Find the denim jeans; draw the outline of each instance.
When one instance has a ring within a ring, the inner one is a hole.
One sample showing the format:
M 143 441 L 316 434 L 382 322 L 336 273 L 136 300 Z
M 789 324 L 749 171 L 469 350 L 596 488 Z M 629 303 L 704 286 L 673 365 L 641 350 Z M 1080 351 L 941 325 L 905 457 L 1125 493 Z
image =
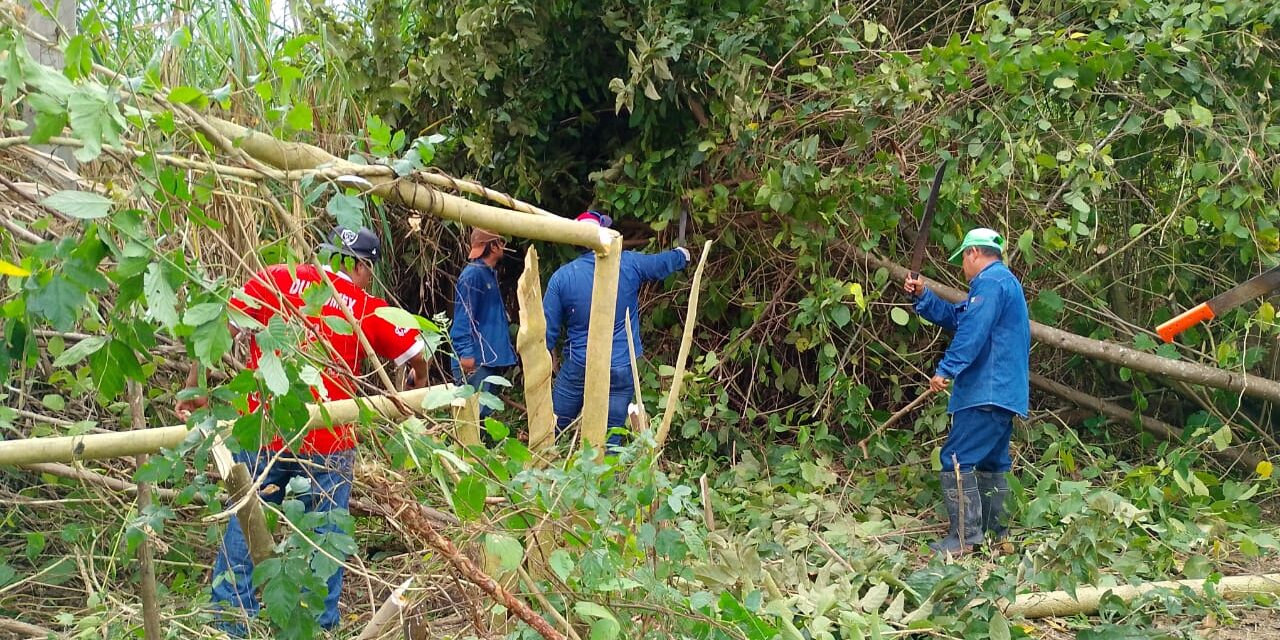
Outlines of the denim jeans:
M 261 481 L 260 489 L 274 484 L 277 489 L 261 498 L 276 505 L 281 503 L 290 480 L 297 477 L 310 479 L 310 491 L 299 497 L 309 511 L 322 512 L 348 507 L 351 490 L 354 456 L 354 449 L 324 455 L 300 455 L 284 452 L 276 459 Z M 212 599 L 216 607 L 232 610 L 239 608 L 248 619 L 255 618 L 261 608 L 252 583 L 253 562 L 237 517 L 233 515 L 228 523 L 221 548 L 216 557 L 213 572 Z M 325 609 L 317 621 L 323 628 L 334 628 L 339 620 L 338 605 L 341 595 L 344 569 L 340 567 L 328 580 Z M 263 449 L 256 451 L 234 453 L 235 461 L 246 464 L 251 476 L 257 478 L 277 453 Z M 330 532 L 330 526 L 319 528 L 318 533 Z
M 951 457 L 954 452 L 962 474 L 973 470 L 1004 473 L 1011 469 L 1010 444 L 1012 429 L 1013 412 L 994 405 L 982 405 L 958 411 L 952 415 L 952 425 L 941 451 L 941 464 L 944 471 L 951 472 L 954 466 Z
M 495 367 L 484 365 L 478 365 L 472 373 L 464 377 L 459 367 L 455 364 L 453 371 L 455 384 L 461 385 L 465 384 L 474 388 L 477 393 L 486 392 L 496 395 L 500 395 L 500 387 L 496 387 L 491 383 L 483 382 L 490 376 L 500 376 L 505 377 L 508 367 Z M 482 403 L 479 408 L 479 416 L 482 421 L 494 411 Z
M 585 388 L 585 365 L 566 358 L 555 378 L 552 391 L 553 409 L 557 419 L 557 436 L 578 417 L 583 407 Z M 627 410 L 630 403 L 634 402 L 635 392 L 631 370 L 629 366 L 611 368 L 608 404 L 608 426 L 611 432 L 615 427 L 630 428 Z M 606 441 L 612 448 L 621 445 L 624 439 L 621 434 L 611 433 Z

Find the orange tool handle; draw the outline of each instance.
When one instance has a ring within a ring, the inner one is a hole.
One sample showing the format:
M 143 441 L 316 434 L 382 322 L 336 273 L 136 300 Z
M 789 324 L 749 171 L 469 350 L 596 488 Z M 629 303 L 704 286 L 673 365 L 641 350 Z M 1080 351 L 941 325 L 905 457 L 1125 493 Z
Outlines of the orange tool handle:
M 1157 334 L 1167 343 L 1171 343 L 1176 336 L 1198 323 L 1213 319 L 1215 314 L 1211 307 L 1207 303 L 1203 303 L 1159 325 L 1156 329 Z

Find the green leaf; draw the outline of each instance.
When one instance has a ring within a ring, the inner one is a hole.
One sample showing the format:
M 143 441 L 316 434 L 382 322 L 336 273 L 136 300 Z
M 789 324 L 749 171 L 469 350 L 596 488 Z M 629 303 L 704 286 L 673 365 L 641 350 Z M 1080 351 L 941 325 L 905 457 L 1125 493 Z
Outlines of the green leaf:
M 296 103 L 288 112 L 286 116 L 286 124 L 293 129 L 301 131 L 310 131 L 313 127 L 313 115 L 311 107 L 305 103 Z
M 567 582 L 573 570 L 575 564 L 572 555 L 563 549 L 556 549 L 550 556 L 549 563 L 552 570 L 559 579 L 563 582 Z
M 1052 81 L 1054 87 L 1061 89 L 1068 89 L 1074 87 L 1076 83 L 1075 79 L 1067 76 L 1059 76 Z
M 842 328 L 848 325 L 851 319 L 851 313 L 848 307 L 843 304 L 838 304 L 830 311 L 830 316 L 832 320 L 837 326 Z
M 66 331 L 71 329 L 85 300 L 84 290 L 64 277 L 54 277 L 38 289 L 28 294 L 27 307 L 32 313 L 44 318 L 56 329 Z
M 490 533 L 485 536 L 485 547 L 486 553 L 496 560 L 502 572 L 514 571 L 521 565 L 524 555 L 524 550 L 520 542 L 509 536 L 498 533 Z
M 179 316 L 176 307 L 177 303 L 176 296 L 165 274 L 163 262 L 151 262 L 144 277 L 144 292 L 149 313 L 166 328 L 171 329 L 179 324 Z
M 1004 616 L 999 610 L 994 610 L 988 625 L 988 638 L 991 640 L 1010 640 L 1011 636 L 1008 623 Z
M 1174 108 L 1168 108 L 1163 115 L 1163 121 L 1166 127 L 1173 129 L 1181 126 L 1182 122 L 1180 114 Z
M 30 141 L 33 145 L 46 143 L 51 138 L 62 134 L 68 122 L 66 111 L 55 111 L 53 112 L 38 112 L 35 117 L 35 122 Z
M 183 323 L 193 327 L 197 327 L 218 319 L 222 314 L 224 307 L 218 303 L 201 303 L 188 308 L 183 317 Z
M 910 322 L 910 317 L 907 311 L 901 307 L 894 306 L 890 312 L 891 319 L 896 325 L 905 326 Z
M 592 623 L 590 629 L 589 640 L 615 640 L 620 634 L 620 625 L 616 620 L 608 619 L 600 619 Z
M 1217 451 L 1222 451 L 1226 449 L 1230 446 L 1232 439 L 1232 432 L 1229 425 L 1224 425 L 1212 434 L 1210 438 L 1214 445 Z
M 473 475 L 466 475 L 458 483 L 453 494 L 453 504 L 455 512 L 462 519 L 470 520 L 478 518 L 483 512 L 487 495 L 486 486 L 482 480 Z
M 280 359 L 274 352 L 263 352 L 259 360 L 258 370 L 269 390 L 275 395 L 279 396 L 287 394 L 289 390 L 289 381 Z
M 109 199 L 98 194 L 84 191 L 64 190 L 53 194 L 43 200 L 42 204 L 73 218 L 82 219 L 97 219 L 109 215 L 114 203 Z
M 364 226 L 364 202 L 360 197 L 340 193 L 331 197 L 326 206 L 326 210 L 334 217 L 338 225 L 350 229 L 354 229 Z
M 171 102 L 194 105 L 198 108 L 202 108 L 208 104 L 208 98 L 200 89 L 188 86 L 181 86 L 171 89 L 166 98 Z
M 76 364 L 85 358 L 102 348 L 107 342 L 107 338 L 103 336 L 93 336 L 80 341 L 64 351 L 54 360 L 53 365 L 56 367 L 68 367 Z
M 92 71 L 92 54 L 90 45 L 86 35 L 76 35 L 69 40 L 64 50 L 64 64 L 63 73 L 68 79 L 75 80 L 89 75 Z
M 47 408 L 54 411 L 62 411 L 66 405 L 66 401 L 61 395 L 55 394 L 47 394 L 42 397 L 41 403 Z
M 419 323 L 417 318 L 412 314 L 398 307 L 382 307 L 375 310 L 374 314 L 399 328 L 415 329 L 419 328 Z
M 865 20 L 863 20 L 863 38 L 868 43 L 874 43 L 879 35 L 879 26 L 876 22 Z
M 1212 111 L 1201 105 L 1195 100 L 1191 100 L 1190 109 L 1193 121 L 1197 125 L 1205 128 L 1212 126 L 1214 118 Z
M 82 162 L 89 162 L 101 155 L 103 144 L 120 145 L 120 135 L 123 131 L 123 119 L 115 105 L 115 99 L 107 95 L 102 88 L 91 85 L 85 85 L 77 88 L 69 97 L 67 102 L 70 124 L 77 137 L 81 139 L 83 146 L 74 152 L 74 157 Z

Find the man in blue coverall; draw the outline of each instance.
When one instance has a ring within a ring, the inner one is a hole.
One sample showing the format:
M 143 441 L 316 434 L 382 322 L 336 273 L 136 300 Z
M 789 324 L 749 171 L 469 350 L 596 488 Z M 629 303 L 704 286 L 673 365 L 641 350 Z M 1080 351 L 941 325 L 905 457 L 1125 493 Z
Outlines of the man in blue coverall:
M 962 554 L 981 542 L 987 532 L 1000 539 L 1007 535 L 1004 504 L 1009 492 L 1006 475 L 1011 466 L 1009 448 L 1014 414 L 1026 417 L 1028 411 L 1030 328 L 1027 306 L 1020 282 L 1001 260 L 1005 245 L 1004 237 L 990 229 L 980 228 L 970 231 L 949 261 L 961 265 L 971 288 L 963 303 L 950 304 L 926 288 L 920 277 L 906 279 L 905 290 L 915 298 L 914 308 L 920 316 L 955 334 L 929 383 L 934 392 L 953 386 L 948 408 L 953 424 L 941 452 L 941 482 L 949 519 L 950 531 L 945 538 L 930 545 L 937 553 Z
M 508 368 L 516 364 L 516 357 L 509 331 L 509 320 L 500 292 L 496 269 L 504 254 L 505 240 L 500 236 L 484 229 L 474 228 L 470 237 L 469 262 L 459 276 L 455 290 L 454 315 L 449 334 L 457 358 L 453 366 L 455 383 L 471 385 L 477 392 L 490 391 L 491 384 L 483 381 L 490 376 L 504 376 Z M 491 408 L 481 405 L 479 417 L 483 418 L 491 414 Z
M 562 432 L 582 411 L 585 384 L 586 350 L 596 254 L 588 250 L 574 260 L 560 267 L 550 279 L 544 298 L 544 310 L 547 327 L 546 343 L 553 352 L 563 329 L 566 339 L 563 357 L 553 388 L 553 408 L 557 418 L 557 433 Z M 627 425 L 628 407 L 635 395 L 626 331 L 625 317 L 629 317 L 637 359 L 644 350 L 639 334 L 638 295 L 642 283 L 662 280 L 686 267 L 690 259 L 689 252 L 681 246 L 653 255 L 627 250 L 622 253 L 612 345 L 608 421 L 610 432 L 608 445 L 619 446 L 624 438 L 613 429 Z M 578 221 L 610 227 L 611 217 L 594 211 L 587 211 L 577 217 Z

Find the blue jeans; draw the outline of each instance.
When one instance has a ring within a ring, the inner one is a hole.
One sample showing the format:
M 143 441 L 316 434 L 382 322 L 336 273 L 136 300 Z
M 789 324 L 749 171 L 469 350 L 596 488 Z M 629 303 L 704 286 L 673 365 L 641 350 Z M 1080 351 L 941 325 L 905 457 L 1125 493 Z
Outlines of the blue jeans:
M 952 414 L 952 426 L 941 452 L 941 464 L 944 471 L 953 471 L 952 453 L 956 456 L 961 472 L 966 473 L 973 470 L 1002 473 L 1011 470 L 1011 460 L 1009 451 L 1012 428 L 1013 412 L 993 405 L 982 405 L 961 410 Z
M 274 484 L 277 489 L 261 499 L 277 505 L 281 503 L 290 479 L 297 477 L 308 478 L 311 484 L 310 491 L 300 497 L 308 511 L 321 512 L 347 508 L 351 491 L 354 449 L 326 455 L 302 456 L 283 452 L 262 478 L 260 489 Z M 227 526 L 222 546 L 216 557 L 213 572 L 212 599 L 216 607 L 241 610 L 248 619 L 255 618 L 261 608 L 252 583 L 253 562 L 237 517 L 233 515 Z M 334 628 L 339 621 L 338 605 L 341 595 L 344 570 L 341 566 L 328 579 L 324 611 L 317 620 L 323 628 Z M 246 464 L 251 476 L 257 478 L 276 453 L 264 449 L 250 452 L 242 451 L 234 454 L 235 461 Z M 316 533 L 326 533 L 335 530 L 328 526 L 320 528 Z
M 553 409 L 557 417 L 557 436 L 574 420 L 580 415 L 583 405 L 583 398 L 585 391 L 585 365 L 566 358 L 555 378 L 552 393 Z M 611 368 L 607 425 L 611 431 L 616 427 L 629 427 L 627 406 L 634 401 L 635 393 L 631 368 L 629 366 Z M 614 433 L 608 436 L 608 445 L 619 446 L 623 441 L 623 435 Z
M 508 367 L 497 367 L 485 365 L 478 365 L 472 373 L 464 378 L 463 374 L 455 361 L 453 369 L 455 384 L 462 385 L 468 385 L 474 388 L 477 393 L 486 392 L 496 395 L 500 394 L 494 389 L 501 389 L 490 383 L 483 382 L 488 376 L 505 376 Z M 479 408 L 479 416 L 482 421 L 494 411 L 482 403 Z

